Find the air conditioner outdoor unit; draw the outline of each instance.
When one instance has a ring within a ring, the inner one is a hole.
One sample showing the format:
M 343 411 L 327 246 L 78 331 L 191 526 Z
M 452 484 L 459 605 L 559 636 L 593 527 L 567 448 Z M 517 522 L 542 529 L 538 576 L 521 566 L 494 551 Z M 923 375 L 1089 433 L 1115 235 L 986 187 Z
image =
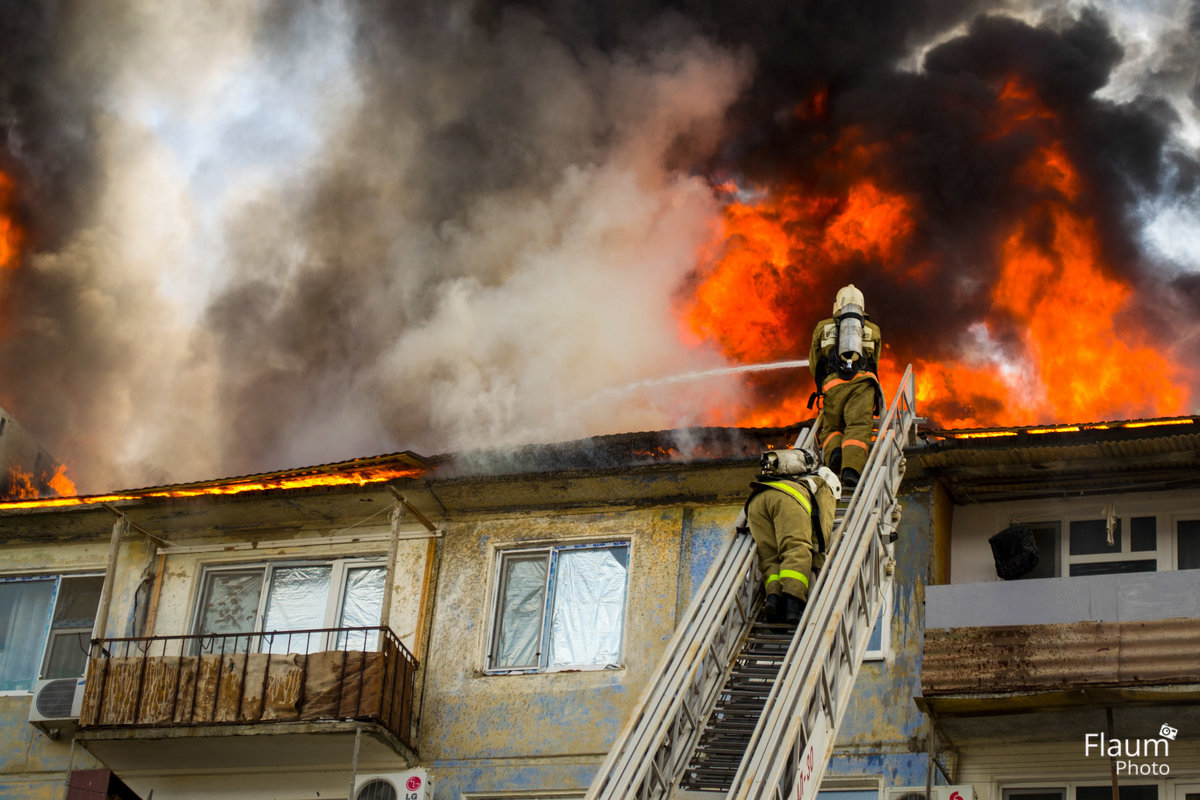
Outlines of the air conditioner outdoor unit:
M 44 730 L 56 729 L 77 722 L 80 715 L 85 683 L 83 678 L 37 680 L 34 686 L 28 720 Z
M 432 791 L 426 770 L 422 769 L 415 769 L 403 772 L 358 775 L 356 779 L 353 800 L 425 800 L 432 797 Z
M 968 783 L 963 785 L 937 786 L 932 787 L 932 800 L 975 800 L 974 787 Z M 919 786 L 915 787 L 897 787 L 889 789 L 887 793 L 888 800 L 925 800 L 925 786 Z

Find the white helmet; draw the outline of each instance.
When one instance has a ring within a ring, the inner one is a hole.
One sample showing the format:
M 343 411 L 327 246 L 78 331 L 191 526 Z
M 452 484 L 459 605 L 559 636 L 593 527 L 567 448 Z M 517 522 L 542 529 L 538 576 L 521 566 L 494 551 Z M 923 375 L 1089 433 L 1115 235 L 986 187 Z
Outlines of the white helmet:
M 818 470 L 818 475 L 829 487 L 835 499 L 840 499 L 842 490 L 840 481 L 836 475 L 827 467 L 823 465 Z
M 834 317 L 839 316 L 841 312 L 849 306 L 856 306 L 857 312 L 861 314 L 865 309 L 865 302 L 863 293 L 852 284 L 848 284 L 840 289 L 837 293 L 832 313 Z

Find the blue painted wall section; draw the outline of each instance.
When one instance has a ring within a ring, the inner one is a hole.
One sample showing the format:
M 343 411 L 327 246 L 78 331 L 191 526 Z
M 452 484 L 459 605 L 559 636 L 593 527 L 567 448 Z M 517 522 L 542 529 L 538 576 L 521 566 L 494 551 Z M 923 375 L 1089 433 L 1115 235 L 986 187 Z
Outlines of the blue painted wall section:
M 925 752 L 926 719 L 912 700 L 920 691 L 920 672 L 923 642 L 924 594 L 932 557 L 932 492 L 926 488 L 909 489 L 902 497 L 902 514 L 895 550 L 896 567 L 890 617 L 891 651 L 887 661 L 866 661 L 860 670 L 851 702 L 839 732 L 834 756 L 825 775 L 829 777 L 882 777 L 884 786 L 925 785 L 927 758 Z

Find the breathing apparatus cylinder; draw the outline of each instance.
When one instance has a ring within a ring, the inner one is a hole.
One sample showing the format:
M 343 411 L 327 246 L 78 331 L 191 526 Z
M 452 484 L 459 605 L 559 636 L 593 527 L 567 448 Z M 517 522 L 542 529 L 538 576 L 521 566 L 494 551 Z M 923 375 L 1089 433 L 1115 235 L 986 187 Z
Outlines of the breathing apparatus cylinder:
M 848 305 L 843 308 L 842 314 L 838 322 L 838 356 L 841 361 L 849 362 L 859 359 L 862 355 L 863 331 L 863 311 L 860 305 Z
M 863 321 L 865 317 L 863 293 L 851 283 L 838 290 L 833 308 L 833 316 L 838 329 L 836 354 L 839 370 L 852 369 L 853 363 L 863 356 Z
M 763 452 L 760 461 L 760 469 L 765 473 L 773 475 L 799 475 L 811 473 L 817 469 L 818 462 L 815 452 L 805 448 L 784 450 L 769 450 Z

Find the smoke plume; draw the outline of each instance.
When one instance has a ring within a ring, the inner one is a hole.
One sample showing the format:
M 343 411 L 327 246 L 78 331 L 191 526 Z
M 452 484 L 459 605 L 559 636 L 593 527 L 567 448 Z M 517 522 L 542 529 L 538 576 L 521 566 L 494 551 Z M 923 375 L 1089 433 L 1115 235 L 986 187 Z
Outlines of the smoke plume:
M 931 266 L 916 276 L 861 258 L 854 273 L 897 358 L 962 358 L 996 270 L 994 222 L 1035 201 L 1038 189 L 1008 179 L 1039 142 L 988 137 L 998 82 L 1014 72 L 1059 116 L 1062 142 L 1088 188 L 1078 208 L 1097 224 L 1106 265 L 1137 290 L 1128 314 L 1162 320 L 1157 346 L 1188 363 L 1197 322 L 1197 75 L 1194 57 L 1200 21 L 1195 5 L 1178 4 L 1182 27 L 1125 5 L 1030 10 L 1020 3 L 906 3 L 524 2 L 164 3 L 136 0 L 119 5 L 63 0 L 36 4 L 4 2 L 0 17 L 0 169 L 16 187 L 0 208 L 23 233 L 15 263 L 0 267 L 0 402 L 68 466 L 81 492 L 298 466 L 401 449 L 430 453 L 739 420 L 742 409 L 810 391 L 807 373 L 722 378 L 629 394 L 614 389 L 738 361 L 716 340 L 687 329 L 678 312 L 702 277 L 726 198 L 715 188 L 728 180 L 766 192 L 797 185 L 835 192 L 844 176 L 831 169 L 846 131 L 889 148 L 879 185 L 921 201 L 904 259 Z M 812 326 L 848 275 L 800 273 L 777 359 L 804 358 Z M 989 346 L 1016 357 L 1004 329 L 994 328 Z M 797 113 L 820 97 L 821 113 Z

